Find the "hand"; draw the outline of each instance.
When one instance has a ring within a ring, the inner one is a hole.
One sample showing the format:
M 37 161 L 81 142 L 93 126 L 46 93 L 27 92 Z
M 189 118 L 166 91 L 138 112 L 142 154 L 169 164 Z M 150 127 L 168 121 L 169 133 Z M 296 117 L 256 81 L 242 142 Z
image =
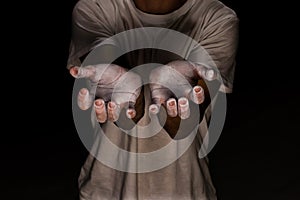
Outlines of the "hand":
M 136 115 L 135 105 L 136 101 L 140 94 L 141 90 L 141 81 L 140 77 L 136 74 L 132 72 L 127 72 L 127 70 L 117 65 L 112 64 L 108 65 L 104 64 L 100 64 L 91 66 L 82 67 L 72 67 L 70 70 L 71 75 L 76 78 L 87 78 L 91 83 L 91 89 L 83 88 L 79 91 L 77 102 L 80 109 L 85 110 L 89 109 L 93 105 L 95 110 L 97 119 L 100 123 L 104 123 L 108 120 L 114 122 L 118 120 L 120 113 L 123 108 L 126 108 L 126 115 L 129 119 L 133 119 Z M 97 99 L 93 100 L 96 95 Z
M 205 98 L 204 94 L 204 90 L 202 86 L 197 85 L 198 80 L 201 79 L 212 80 L 216 78 L 214 70 L 205 68 L 205 67 L 191 63 L 187 61 L 174 61 L 170 63 L 154 69 L 150 75 L 150 85 L 152 100 L 153 104 L 149 108 L 150 113 L 154 114 L 158 113 L 161 106 L 162 105 L 166 107 L 167 112 L 170 117 L 174 117 L 178 116 L 182 119 L 187 119 L 190 114 L 189 100 L 190 100 L 197 104 L 202 104 Z

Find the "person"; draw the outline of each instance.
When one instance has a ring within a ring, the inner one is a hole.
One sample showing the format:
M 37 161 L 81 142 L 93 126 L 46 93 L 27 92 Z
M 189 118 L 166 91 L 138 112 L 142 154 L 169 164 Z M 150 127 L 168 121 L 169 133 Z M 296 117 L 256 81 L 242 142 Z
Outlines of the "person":
M 95 89 L 81 88 L 78 95 L 78 105 L 81 110 L 87 110 L 91 107 L 101 131 L 106 136 L 96 137 L 91 152 L 82 168 L 79 179 L 80 200 L 119 199 L 193 199 L 210 200 L 217 199 L 216 192 L 210 176 L 207 157 L 199 158 L 199 152 L 209 125 L 211 115 L 212 93 L 207 85 L 209 81 L 213 81 L 221 76 L 221 81 L 217 89 L 222 93 L 228 93 L 232 92 L 238 36 L 238 18 L 234 11 L 219 1 L 213 0 L 79 0 L 73 9 L 73 26 L 69 57 L 67 67 L 75 78 L 87 78 Z M 184 150 L 177 143 L 171 148 L 149 161 L 143 157 L 136 158 L 123 156 L 119 150 L 117 154 L 108 146 L 109 141 L 122 150 L 139 154 L 151 153 L 162 149 L 175 141 L 186 141 L 192 131 L 196 122 L 196 134 Z M 130 38 L 135 40 L 134 45 L 142 43 L 153 44 L 154 49 L 150 47 L 131 49 Z M 145 126 L 155 119 L 150 117 L 157 116 L 161 130 L 155 131 L 153 127 Z M 127 32 L 119 41 L 125 42 L 125 53 L 121 51 L 117 41 L 114 37 Z M 173 51 L 155 48 L 166 43 Z M 155 165 L 163 160 L 171 160 L 168 164 L 161 166 Z M 126 164 L 125 169 L 111 164 L 121 162 Z M 144 129 L 132 129 L 135 125 L 144 126 Z M 200 116 L 195 111 L 196 107 L 200 109 Z M 148 65 L 147 63 L 158 63 L 162 65 Z M 192 38 L 192 42 L 183 38 Z M 152 166 L 156 166 L 154 170 L 149 170 Z M 134 29 L 138 32 L 128 32 Z M 175 35 L 180 32 L 183 36 Z

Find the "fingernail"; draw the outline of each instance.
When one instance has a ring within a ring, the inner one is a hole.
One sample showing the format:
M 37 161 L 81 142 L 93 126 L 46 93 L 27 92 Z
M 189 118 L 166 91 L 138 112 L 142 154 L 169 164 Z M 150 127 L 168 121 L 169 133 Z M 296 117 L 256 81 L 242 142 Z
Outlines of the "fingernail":
M 102 108 L 105 104 L 104 100 L 96 100 L 94 103 L 95 107 L 98 108 Z
M 108 104 L 108 108 L 113 109 L 117 108 L 116 107 L 116 104 L 113 102 L 109 102 Z
M 79 72 L 78 67 L 74 67 L 71 69 L 73 72 L 74 73 L 70 73 L 75 77 L 77 77 Z
M 86 89 L 81 89 L 79 93 L 81 96 L 85 96 L 88 92 L 88 90 Z
M 194 86 L 194 92 L 196 93 L 200 93 L 202 89 L 200 86 L 196 86 L 195 88 Z
M 126 116 L 130 119 L 134 118 L 136 115 L 136 111 L 133 109 L 128 109 L 126 113 Z
M 159 110 L 159 106 L 155 104 L 153 104 L 149 106 L 149 110 L 150 114 L 158 114 Z
M 200 86 L 195 86 L 193 89 L 192 99 L 196 104 L 200 104 L 203 103 L 204 99 L 204 91 L 202 87 Z
M 214 70 L 210 69 L 208 69 L 207 71 L 206 69 L 205 76 L 208 80 L 214 80 L 215 78 L 215 74 Z

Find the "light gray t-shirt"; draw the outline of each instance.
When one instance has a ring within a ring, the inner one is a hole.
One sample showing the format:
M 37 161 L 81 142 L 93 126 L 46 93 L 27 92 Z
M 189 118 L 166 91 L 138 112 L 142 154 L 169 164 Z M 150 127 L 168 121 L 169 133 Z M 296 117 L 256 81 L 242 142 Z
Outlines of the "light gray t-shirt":
M 162 27 L 178 31 L 192 38 L 199 43 L 200 46 L 205 49 L 212 59 L 220 72 L 223 80 L 225 92 L 231 92 L 233 85 L 235 58 L 238 38 L 238 19 L 234 11 L 224 5 L 220 2 L 215 0 L 189 0 L 181 7 L 177 10 L 171 13 L 163 15 L 154 15 L 143 12 L 136 8 L 135 3 L 131 0 L 80 0 L 74 8 L 73 17 L 73 33 L 70 48 L 70 54 L 68 62 L 68 67 L 73 65 L 80 66 L 81 64 L 79 58 L 89 52 L 103 41 L 121 32 L 135 28 L 146 27 Z
M 218 68 L 224 84 L 220 88 L 225 92 L 232 92 L 233 81 L 238 34 L 238 18 L 232 10 L 217 0 L 189 0 L 181 7 L 172 13 L 161 15 L 156 15 L 143 12 L 136 8 L 133 0 L 80 0 L 76 5 L 73 12 L 73 29 L 68 66 L 82 66 L 80 58 L 93 50 L 104 42 L 114 45 L 118 45 L 117 41 L 108 39 L 118 34 L 128 30 L 145 27 L 159 27 L 180 32 L 193 39 L 197 44 L 190 47 L 180 56 L 195 63 L 199 61 L 195 58 L 205 50 L 210 59 L 205 63 L 206 59 L 201 59 L 202 55 L 199 55 L 201 64 L 213 65 Z M 184 153 L 175 161 L 161 169 L 154 171 L 142 173 L 129 173 L 114 169 L 94 158 L 107 152 L 106 145 L 111 142 L 120 148 L 130 152 L 143 153 L 152 152 L 162 148 L 174 141 L 164 129 L 152 137 L 148 138 L 136 138 L 122 132 L 114 123 L 108 122 L 103 125 L 99 131 L 104 134 L 110 140 L 104 140 L 102 135 L 96 138 L 92 154 L 88 158 L 82 168 L 79 180 L 81 200 L 118 199 L 167 199 L 174 200 L 189 199 L 212 200 L 216 199 L 215 189 L 211 180 L 208 168 L 207 159 L 200 159 L 198 155 L 202 144 L 203 138 L 207 131 L 210 114 L 207 112 L 200 124 L 195 137 Z M 159 62 L 164 64 L 172 59 L 160 56 L 154 51 L 149 55 L 139 51 L 128 57 L 129 63 L 134 66 L 150 62 Z M 145 101 L 145 115 L 137 124 L 141 125 L 149 124 L 148 107 L 150 103 L 149 88 L 145 87 L 144 91 Z M 112 153 L 112 160 L 117 159 L 121 160 L 126 158 Z M 169 151 L 170 155 L 179 151 L 180 145 Z M 182 41 L 173 41 L 173 44 L 182 43 Z M 162 155 L 157 159 L 163 159 L 166 155 Z M 148 35 L 144 35 L 146 41 Z M 164 42 L 159 40 L 155 43 Z

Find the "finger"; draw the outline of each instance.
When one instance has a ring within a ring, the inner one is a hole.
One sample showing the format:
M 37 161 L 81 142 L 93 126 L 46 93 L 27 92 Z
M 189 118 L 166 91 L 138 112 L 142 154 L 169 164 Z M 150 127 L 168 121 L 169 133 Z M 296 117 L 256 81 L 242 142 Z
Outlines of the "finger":
M 134 104 L 136 103 L 131 102 L 130 101 L 129 106 L 126 111 L 126 114 L 127 118 L 132 119 L 136 116 L 136 111 L 134 107 Z
M 126 115 L 129 119 L 133 119 L 136 115 L 136 111 L 133 109 L 127 109 L 126 114 Z
M 177 111 L 177 104 L 176 99 L 172 98 L 171 98 L 167 101 L 166 106 L 167 104 L 167 112 L 170 117 L 176 117 L 178 112 Z
M 94 101 L 94 106 L 97 120 L 99 121 L 97 122 L 104 123 L 107 119 L 107 113 L 104 100 L 102 99 L 98 99 Z
M 200 77 L 205 79 L 209 81 L 215 80 L 217 77 L 217 73 L 213 69 L 206 67 L 205 66 L 193 63 L 191 63 L 196 69 L 198 74 Z
M 132 119 L 136 116 L 135 104 L 139 96 L 141 91 L 142 81 L 140 77 L 140 76 L 135 73 L 131 72 L 127 72 L 123 70 L 119 70 L 122 68 L 118 69 L 118 70 L 122 72 L 122 76 L 119 77 L 116 84 L 113 89 L 111 96 L 111 101 L 118 105 L 121 112 L 125 107 L 125 114 L 127 118 Z M 112 75 L 111 79 L 115 78 Z
M 190 99 L 194 102 L 194 103 L 199 104 L 203 103 L 205 98 L 204 91 L 204 89 L 200 86 L 195 86 L 192 90 Z
M 190 112 L 189 103 L 188 99 L 184 97 L 182 97 L 178 99 L 178 114 L 181 119 L 186 119 L 190 116 Z
M 80 67 L 75 66 L 73 67 L 71 67 L 69 71 L 72 76 L 76 78 L 78 74 L 78 70 L 80 70 L 78 68 Z
M 90 78 L 94 76 L 95 76 L 96 70 L 94 67 L 90 66 L 86 67 L 81 67 L 75 66 L 71 68 L 70 69 L 70 74 L 75 78 Z
M 212 80 L 216 79 L 216 74 L 214 70 L 212 69 L 206 69 L 204 73 L 206 75 L 204 75 L 207 80 Z
M 149 110 L 150 114 L 157 114 L 159 111 L 161 107 L 161 105 L 165 105 L 167 100 L 171 97 L 171 93 L 169 89 L 165 88 L 162 87 L 156 84 L 152 84 L 150 85 L 151 93 L 152 103 L 149 107 Z
M 202 66 L 201 66 L 198 71 L 199 76 L 209 81 L 215 80 L 216 78 L 216 74 L 214 70 L 212 69 L 208 69 Z
M 114 92 L 111 98 L 111 101 L 118 105 L 118 110 L 119 108 L 120 112 L 124 109 L 125 109 L 125 113 L 127 118 L 129 119 L 133 119 L 136 115 L 137 113 L 135 107 L 136 102 L 138 97 L 140 93 L 140 89 L 139 87 L 136 91 L 130 92 L 125 92 L 127 91 L 121 92 L 123 91 Z
M 85 110 L 89 109 L 91 107 L 92 103 L 92 99 L 91 95 L 90 95 L 88 90 L 86 88 L 82 88 L 79 92 L 78 94 L 77 103 L 80 109 Z
M 120 106 L 114 102 L 112 101 L 110 101 L 107 106 L 107 108 L 108 120 L 114 122 L 118 120 L 120 113 Z
M 158 114 L 158 113 L 160 109 L 160 105 L 155 104 L 151 104 L 149 107 L 149 113 L 154 115 Z

